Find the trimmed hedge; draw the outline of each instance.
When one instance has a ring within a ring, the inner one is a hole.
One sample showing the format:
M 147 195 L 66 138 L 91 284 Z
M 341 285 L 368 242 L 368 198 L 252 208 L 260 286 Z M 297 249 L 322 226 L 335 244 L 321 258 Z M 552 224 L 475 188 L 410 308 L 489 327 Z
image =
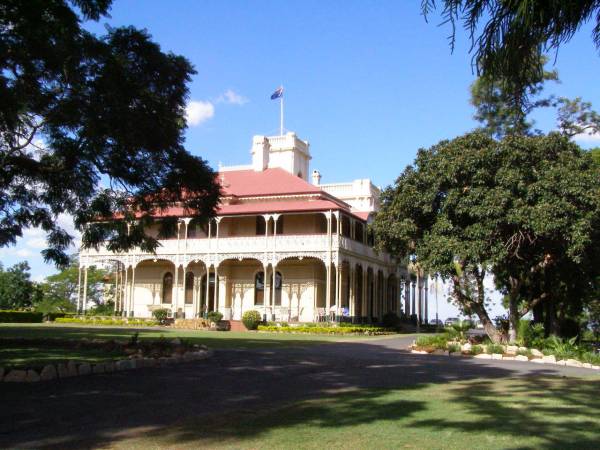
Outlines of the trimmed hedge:
M 300 333 L 323 334 L 341 335 L 348 334 L 358 334 L 377 335 L 394 333 L 395 331 L 383 327 L 367 326 L 347 326 L 339 327 L 299 326 L 295 327 L 287 326 L 279 326 L 259 325 L 257 330 L 262 331 L 285 333 Z
M 57 323 L 76 323 L 80 324 L 103 325 L 133 326 L 156 326 L 160 324 L 157 321 L 153 320 L 133 319 L 107 318 L 102 317 L 72 318 L 68 318 L 58 318 L 54 321 Z
M 41 323 L 43 320 L 43 313 L 40 312 L 26 311 L 0 310 L 0 323 Z
M 49 313 L 45 314 L 44 319 L 48 321 L 54 321 L 59 318 L 72 317 L 73 317 L 77 314 L 73 313 L 55 312 L 51 313 Z

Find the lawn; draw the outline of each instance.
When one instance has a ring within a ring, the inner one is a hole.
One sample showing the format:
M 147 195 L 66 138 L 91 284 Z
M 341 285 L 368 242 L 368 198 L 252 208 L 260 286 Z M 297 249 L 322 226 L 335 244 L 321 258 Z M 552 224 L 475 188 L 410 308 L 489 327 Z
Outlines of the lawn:
M 600 384 L 597 379 L 543 378 L 522 378 L 514 379 L 461 381 L 439 384 L 427 384 L 392 390 L 361 390 L 283 406 L 265 411 L 258 402 L 256 409 L 235 414 L 191 419 L 174 426 L 147 431 L 141 436 L 112 442 L 114 448 L 246 448 L 292 448 L 299 449 L 337 448 L 488 449 L 598 449 L 600 444 Z
M 127 340 L 137 332 L 140 339 L 157 339 L 163 336 L 170 339 L 180 338 L 196 344 L 204 344 L 214 349 L 234 348 L 238 349 L 261 348 L 272 348 L 292 346 L 302 346 L 361 339 L 379 339 L 383 337 L 349 336 L 331 336 L 253 332 L 225 332 L 146 328 L 137 329 L 102 326 L 95 327 L 82 325 L 50 324 L 1 324 L 0 329 L 0 366 L 38 366 L 47 363 L 74 359 L 80 361 L 95 362 L 117 356 L 87 349 L 63 349 L 52 347 L 2 345 L 2 338 L 16 338 L 107 339 Z

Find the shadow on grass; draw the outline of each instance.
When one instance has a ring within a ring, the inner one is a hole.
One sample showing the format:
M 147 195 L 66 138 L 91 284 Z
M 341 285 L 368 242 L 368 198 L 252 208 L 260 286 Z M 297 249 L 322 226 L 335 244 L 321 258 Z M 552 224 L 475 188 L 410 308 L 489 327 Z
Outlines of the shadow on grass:
M 3 338 L 21 338 L 102 339 L 127 340 L 137 333 L 140 339 L 158 339 L 162 337 L 169 339 L 179 338 L 195 344 L 204 344 L 214 349 L 229 348 L 239 348 L 243 349 L 256 348 L 274 348 L 286 346 L 295 346 L 314 345 L 334 342 L 340 340 L 356 341 L 357 337 L 331 336 L 246 332 L 226 332 L 161 328 L 121 328 L 101 326 L 76 326 L 51 324 L 43 325 L 20 325 L 0 326 L 0 344 Z
M 127 447 L 191 447 L 229 445 L 236 447 L 320 447 L 325 442 L 334 447 L 395 447 L 401 440 L 418 448 L 419 439 L 430 439 L 430 448 L 495 447 L 484 436 L 523 440 L 522 448 L 572 448 L 576 441 L 578 448 L 597 448 L 599 424 L 599 380 L 556 378 L 564 369 L 526 364 L 489 365 L 467 359 L 414 355 L 394 347 L 393 340 L 374 342 L 349 342 L 324 346 L 262 350 L 221 350 L 210 360 L 169 367 L 76 378 L 38 385 L 0 385 L 0 447 L 73 448 L 123 445 Z M 454 441 L 443 440 L 444 432 L 454 437 Z

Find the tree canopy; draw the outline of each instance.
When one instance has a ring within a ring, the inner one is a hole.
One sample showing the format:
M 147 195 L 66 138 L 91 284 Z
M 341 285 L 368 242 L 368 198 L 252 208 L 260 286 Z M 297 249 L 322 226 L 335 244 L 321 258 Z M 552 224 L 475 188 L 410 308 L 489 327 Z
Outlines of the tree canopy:
M 0 309 L 18 309 L 32 306 L 35 289 L 34 284 L 30 279 L 30 268 L 27 262 L 20 262 L 6 269 L 0 264 Z
M 595 21 L 592 38 L 597 48 L 600 48 L 600 0 L 581 0 L 575 1 L 553 0 L 508 1 L 498 0 L 439 0 L 445 22 L 452 26 L 450 41 L 453 49 L 457 24 L 462 24 L 469 34 L 472 43 L 473 63 L 478 74 L 487 76 L 493 79 L 506 79 L 515 88 L 525 89 L 532 77 L 540 77 L 543 72 L 543 54 L 559 48 L 559 46 L 569 41 L 582 25 L 589 21 Z M 437 7 L 436 0 L 422 0 L 422 11 L 426 18 Z
M 419 151 L 414 164 L 406 168 L 394 184 L 382 192 L 382 207 L 373 225 L 380 244 L 396 256 L 414 255 L 425 269 L 437 273 L 451 282 L 454 302 L 465 311 L 477 314 L 493 339 L 500 339 L 492 325 L 487 311 L 483 280 L 487 272 L 493 274 L 498 288 L 510 298 L 511 305 L 509 313 L 513 330 L 518 319 L 538 303 L 548 301 L 559 282 L 563 282 L 563 290 L 573 289 L 572 279 L 578 272 L 579 282 L 591 285 L 600 265 L 600 173 L 589 155 L 565 137 L 556 133 L 545 136 L 509 136 L 499 141 L 481 133 L 472 133 Z
M 136 245 L 149 252 L 156 248 L 157 241 L 142 231 L 159 211 L 175 205 L 187 214 L 205 219 L 212 215 L 219 196 L 219 187 L 214 173 L 201 158 L 192 155 L 184 148 L 185 108 L 190 77 L 196 72 L 184 57 L 163 52 L 146 31 L 131 27 L 109 28 L 104 36 L 97 36 L 82 28 L 82 21 L 97 20 L 108 13 L 111 0 L 5 0 L 0 7 L 0 108 L 0 246 L 13 245 L 26 227 L 41 227 L 47 234 L 48 248 L 43 251 L 44 259 L 63 265 L 68 264 L 67 248 L 74 238 L 55 220 L 60 213 L 72 214 L 77 228 L 83 231 L 83 244 L 90 247 L 106 240 L 111 250 L 126 250 Z M 124 220 L 98 222 L 116 216 Z

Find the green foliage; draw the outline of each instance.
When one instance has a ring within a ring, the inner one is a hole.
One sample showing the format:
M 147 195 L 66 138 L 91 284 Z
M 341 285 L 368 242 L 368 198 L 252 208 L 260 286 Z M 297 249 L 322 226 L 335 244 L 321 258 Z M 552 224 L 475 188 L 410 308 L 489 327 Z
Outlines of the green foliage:
M 435 334 L 433 335 L 420 336 L 416 339 L 415 344 L 418 348 L 428 349 L 432 350 L 437 349 L 445 350 L 447 347 L 448 341 L 450 337 L 448 334 Z
M 161 309 L 156 309 L 152 311 L 152 315 L 156 320 L 159 324 L 163 325 L 167 322 L 169 313 L 169 310 L 165 308 L 159 308 Z
M 43 314 L 40 312 L 26 311 L 22 311 L 0 310 L 0 323 L 41 323 L 43 320 Z
M 543 73 L 543 61 L 541 51 L 557 50 L 560 45 L 570 40 L 583 24 L 589 21 L 595 22 L 592 34 L 596 46 L 600 48 L 600 4 L 596 1 L 577 1 L 573 2 L 551 1 L 522 2 L 516 1 L 473 0 L 443 0 L 437 3 L 442 5 L 444 22 L 452 25 L 451 45 L 454 46 L 455 30 L 460 21 L 470 35 L 474 54 L 473 61 L 478 73 L 494 79 L 508 79 L 516 96 L 526 96 L 527 83 L 537 74 Z M 436 6 L 435 0 L 424 0 L 422 4 L 423 13 L 426 17 Z
M 34 285 L 30 278 L 30 269 L 27 262 L 20 262 L 4 270 L 0 262 L 0 309 L 7 309 L 24 308 L 32 305 L 34 293 Z
M 503 354 L 504 352 L 504 347 L 501 345 L 493 343 L 486 346 L 486 350 L 488 354 Z
M 109 300 L 106 303 L 102 303 L 97 305 L 91 309 L 89 310 L 89 314 L 93 315 L 106 316 L 114 315 L 114 302 Z
M 447 347 L 449 353 L 460 353 L 461 351 L 461 345 L 456 343 L 449 343 Z
M 201 158 L 191 155 L 183 146 L 185 126 L 185 106 L 189 91 L 187 85 L 195 71 L 184 57 L 162 51 L 146 31 L 132 27 L 106 28 L 104 36 L 97 36 L 83 28 L 83 24 L 108 15 L 111 0 L 10 1 L 3 5 L 0 15 L 0 40 L 3 44 L 3 56 L 0 60 L 0 84 L 3 88 L 0 116 L 0 193 L 0 208 L 3 212 L 0 247 L 13 244 L 25 228 L 40 226 L 47 234 L 48 248 L 42 252 L 46 260 L 62 265 L 69 264 L 65 251 L 74 240 L 56 219 L 60 212 L 74 215 L 76 227 L 83 232 L 83 245 L 94 245 L 107 240 L 110 250 L 123 251 L 136 246 L 148 252 L 156 248 L 157 240 L 145 234 L 144 229 L 151 223 L 154 210 L 177 204 L 194 216 L 205 218 L 212 216 L 219 196 L 219 188 L 214 173 Z M 131 220 L 134 209 L 140 217 L 129 230 L 124 221 L 95 222 L 84 228 L 84 224 L 119 213 Z M 165 229 L 169 220 L 158 224 Z
M 452 324 L 449 328 L 454 332 L 451 334 L 462 342 L 466 341 L 467 336 L 466 334 L 473 326 L 472 322 L 468 320 L 461 320 Z
M 473 345 L 469 353 L 473 355 L 476 355 L 484 353 L 484 348 L 480 345 Z
M 384 314 L 382 318 L 382 325 L 387 328 L 391 328 L 398 327 L 400 323 L 400 319 L 397 314 L 396 314 L 392 312 L 387 312 L 389 313 Z
M 422 267 L 440 275 L 451 282 L 453 302 L 465 311 L 477 314 L 483 323 L 489 322 L 483 279 L 490 270 L 493 274 L 498 288 L 514 300 L 508 319 L 517 320 L 531 309 L 531 304 L 542 296 L 559 296 L 570 302 L 576 302 L 582 292 L 597 275 L 600 268 L 600 244 L 598 224 L 600 220 L 600 178 L 598 170 L 584 151 L 563 136 L 552 134 L 545 136 L 510 136 L 498 141 L 479 133 L 470 133 L 450 141 L 443 141 L 428 149 L 421 149 L 413 165 L 405 169 L 394 185 L 384 190 L 381 197 L 382 205 L 373 225 L 380 245 L 399 258 L 414 254 Z M 486 330 L 494 341 L 500 340 L 488 326 Z
M 242 321 L 245 327 L 249 330 L 256 330 L 261 322 L 262 322 L 262 318 L 259 312 L 254 310 L 250 310 L 245 312 L 242 317 Z
M 577 358 L 580 351 L 576 344 L 576 338 L 572 338 L 568 340 L 564 340 L 556 336 L 551 336 L 545 341 L 544 350 L 548 350 L 552 354 L 553 354 L 558 358 L 564 359 L 573 358 Z
M 216 311 L 212 311 L 207 314 L 207 319 L 211 322 L 217 323 L 221 321 L 223 317 L 223 314 L 220 312 Z
M 529 357 L 527 358 L 531 359 L 532 357 L 532 353 L 530 349 L 526 349 L 524 350 L 520 349 L 517 351 L 517 355 Z
M 476 109 L 474 118 L 482 124 L 484 130 L 492 136 L 499 138 L 512 134 L 529 134 L 533 123 L 527 120 L 527 115 L 535 108 L 551 106 L 551 98 L 537 98 L 543 90 L 544 82 L 550 80 L 558 81 L 558 75 L 556 71 L 549 72 L 542 70 L 541 72 L 531 71 L 531 79 L 526 80 L 525 96 L 521 96 L 521 92 L 514 90 L 510 79 L 481 76 L 471 85 L 471 103 Z
M 518 337 L 518 342 L 521 346 L 539 349 L 543 347 L 544 343 L 544 339 L 545 333 L 543 324 L 538 323 L 534 324 L 527 320 L 522 320 L 519 322 Z
M 77 289 L 79 285 L 79 263 L 77 257 L 71 257 L 69 261 L 69 265 L 57 273 L 46 277 L 45 281 L 39 285 L 42 292 L 42 299 L 35 305 L 36 309 L 55 312 L 63 312 L 74 311 L 77 297 Z M 112 315 L 112 309 L 110 312 L 103 308 L 103 304 L 105 284 L 112 286 L 114 281 L 111 273 L 104 269 L 92 266 L 87 269 L 88 274 L 87 279 L 87 297 L 88 301 L 101 308 L 95 314 L 103 315 L 107 313 Z M 82 274 L 81 284 L 83 289 L 84 278 Z
M 597 147 L 590 150 L 590 154 L 592 158 L 592 159 L 597 166 L 600 167 L 600 147 Z

